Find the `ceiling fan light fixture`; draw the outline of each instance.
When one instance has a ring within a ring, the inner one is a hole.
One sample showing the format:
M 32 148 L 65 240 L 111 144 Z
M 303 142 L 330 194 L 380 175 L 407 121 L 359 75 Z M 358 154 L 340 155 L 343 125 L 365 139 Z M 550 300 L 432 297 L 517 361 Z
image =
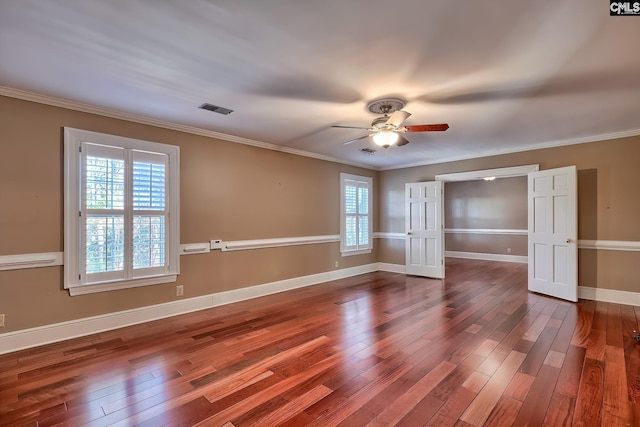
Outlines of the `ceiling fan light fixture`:
M 373 136 L 373 141 L 378 145 L 382 147 L 386 148 L 396 143 L 398 139 L 399 135 L 395 132 L 390 130 L 382 130 L 378 132 Z

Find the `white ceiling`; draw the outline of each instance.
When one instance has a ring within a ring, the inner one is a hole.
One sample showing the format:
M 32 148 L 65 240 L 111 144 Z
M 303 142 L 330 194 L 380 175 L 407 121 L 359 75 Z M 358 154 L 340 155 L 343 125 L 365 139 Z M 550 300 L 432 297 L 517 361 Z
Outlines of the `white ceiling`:
M 258 141 L 384 169 L 413 164 L 430 163 L 640 133 L 640 16 L 610 17 L 607 3 L 600 0 L 453 2 L 449 0 L 327 0 L 311 2 L 296 0 L 209 0 L 1 0 L 0 5 L 0 85 Z M 365 110 L 368 101 L 388 95 L 404 98 L 412 115 L 404 124 L 449 123 L 447 132 L 406 134 L 411 144 L 368 155 L 358 150 L 365 147 L 377 148 L 368 138 L 346 146 L 343 142 L 364 135 L 366 131 L 329 128 L 334 125 L 368 126 L 375 116 Z M 226 117 L 196 108 L 206 102 L 236 110 Z

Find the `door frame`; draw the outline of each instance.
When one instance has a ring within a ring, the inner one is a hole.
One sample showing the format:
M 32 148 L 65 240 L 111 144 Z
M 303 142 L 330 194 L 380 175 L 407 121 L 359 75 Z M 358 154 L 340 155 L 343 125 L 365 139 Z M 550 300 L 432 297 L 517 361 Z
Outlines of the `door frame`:
M 452 182 L 465 181 L 481 180 L 487 177 L 504 178 L 509 177 L 526 176 L 531 172 L 535 172 L 539 171 L 539 164 L 528 165 L 491 169 L 454 173 L 436 175 L 435 178 L 436 181 Z
M 489 177 L 498 178 L 503 178 L 523 176 L 528 176 L 529 173 L 536 172 L 540 170 L 539 164 L 526 165 L 500 168 L 480 170 L 436 175 L 435 181 L 452 182 L 456 182 L 482 180 Z M 443 254 L 446 259 L 446 246 L 445 239 L 443 239 Z M 443 198 L 443 203 L 446 198 L 446 192 Z M 443 216 L 443 222 L 445 219 Z

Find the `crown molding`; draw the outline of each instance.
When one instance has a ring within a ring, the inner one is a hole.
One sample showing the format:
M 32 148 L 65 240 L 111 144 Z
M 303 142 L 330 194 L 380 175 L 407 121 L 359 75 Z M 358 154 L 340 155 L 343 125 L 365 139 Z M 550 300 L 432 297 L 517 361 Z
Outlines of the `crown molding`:
M 333 157 L 291 148 L 256 140 L 250 139 L 177 123 L 125 112 L 47 95 L 30 92 L 4 86 L 0 86 L 0 95 L 8 97 L 77 111 L 161 128 L 237 143 L 289 154 L 358 167 L 370 170 L 377 170 L 378 168 L 368 165 L 347 161 Z
M 400 169 L 453 162 L 458 161 L 476 159 L 480 158 L 524 152 L 586 143 L 603 141 L 638 136 L 640 136 L 640 128 L 630 130 L 585 137 L 566 139 L 527 145 L 519 148 L 500 150 L 489 150 L 475 153 L 472 155 L 467 155 L 450 157 L 433 161 L 418 162 L 389 167 L 380 167 L 376 170 L 382 171 Z
M 370 170 L 383 171 L 415 167 L 488 157 L 563 146 L 640 136 L 640 129 L 636 129 L 592 136 L 552 141 L 528 145 L 514 149 L 496 150 L 488 150 L 471 155 L 455 156 L 433 161 L 423 161 L 387 167 L 368 165 L 310 152 L 291 148 L 205 129 L 120 111 L 47 95 L 26 91 L 5 86 L 0 86 L 0 96 L 4 96 L 96 115 L 192 134 L 290 154 L 357 167 Z

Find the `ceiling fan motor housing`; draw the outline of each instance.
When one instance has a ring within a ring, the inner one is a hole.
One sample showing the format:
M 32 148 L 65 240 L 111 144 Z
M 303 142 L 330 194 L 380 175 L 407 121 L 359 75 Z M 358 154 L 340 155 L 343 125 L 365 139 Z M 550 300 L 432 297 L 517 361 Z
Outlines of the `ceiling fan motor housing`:
M 377 114 L 384 114 L 386 115 L 394 113 L 394 112 L 402 109 L 406 104 L 404 100 L 397 98 L 382 98 L 373 101 L 367 104 L 367 110 L 372 113 Z
M 386 124 L 389 118 L 388 116 L 382 116 L 374 119 L 371 124 L 372 128 L 380 130 L 386 128 Z
M 398 98 L 383 98 L 370 102 L 367 106 L 368 111 L 375 114 L 383 114 L 374 119 L 369 128 L 339 125 L 334 125 L 331 127 L 342 128 L 365 129 L 373 133 L 349 141 L 344 144 L 347 144 L 364 139 L 368 137 L 372 137 L 374 143 L 379 146 L 385 149 L 393 145 L 402 146 L 406 145 L 410 142 L 400 134 L 408 132 L 420 132 L 443 131 L 450 127 L 446 124 L 403 126 L 404 121 L 412 114 L 402 109 L 407 102 Z

